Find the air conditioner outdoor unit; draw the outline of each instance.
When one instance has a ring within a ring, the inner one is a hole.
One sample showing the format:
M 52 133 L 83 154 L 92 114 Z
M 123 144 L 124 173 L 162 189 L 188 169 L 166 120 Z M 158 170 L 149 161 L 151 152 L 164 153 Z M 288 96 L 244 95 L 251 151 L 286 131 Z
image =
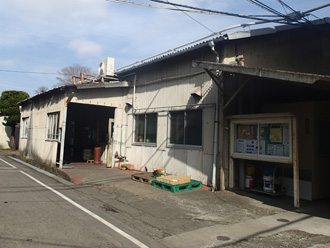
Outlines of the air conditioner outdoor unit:
M 99 65 L 98 74 L 100 76 L 114 76 L 114 58 L 109 57 L 107 58 L 102 60 Z

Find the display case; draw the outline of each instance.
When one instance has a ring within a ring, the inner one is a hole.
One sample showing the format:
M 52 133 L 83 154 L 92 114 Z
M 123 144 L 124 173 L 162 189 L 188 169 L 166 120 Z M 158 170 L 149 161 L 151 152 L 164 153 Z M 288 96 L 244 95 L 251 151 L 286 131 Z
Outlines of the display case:
M 233 119 L 231 122 L 231 133 L 230 137 L 231 145 L 230 154 L 234 158 L 254 160 L 279 162 L 288 163 L 292 162 L 292 122 L 290 117 L 274 118 L 259 118 L 251 116 L 250 118 L 238 119 Z

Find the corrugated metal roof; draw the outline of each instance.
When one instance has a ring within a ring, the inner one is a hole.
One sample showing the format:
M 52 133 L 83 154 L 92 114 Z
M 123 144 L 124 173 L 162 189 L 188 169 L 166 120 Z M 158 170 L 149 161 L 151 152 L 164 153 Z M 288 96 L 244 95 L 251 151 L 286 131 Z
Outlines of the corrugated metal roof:
M 312 85 L 319 81 L 324 81 L 330 83 L 330 76 L 326 75 L 322 75 L 307 73 L 296 72 L 290 71 L 278 70 L 266 68 L 262 68 L 243 66 L 232 65 L 222 64 L 212 62 L 204 61 L 193 61 L 193 67 L 197 67 L 212 70 L 218 70 L 226 72 L 256 77 L 272 79 L 286 81 L 308 84 Z
M 209 42 L 214 39 L 215 44 L 226 40 L 234 40 L 254 37 L 257 36 L 267 35 L 289 30 L 294 29 L 298 29 L 304 27 L 303 25 L 282 25 L 280 26 L 276 26 L 264 28 L 248 30 L 246 31 L 241 31 L 222 35 L 212 39 L 210 39 L 200 42 L 202 39 L 197 40 L 195 45 L 189 46 L 195 42 L 188 43 L 186 47 L 183 45 L 177 48 L 171 49 L 159 54 L 136 62 L 120 68 L 116 70 L 116 74 L 124 74 L 128 72 L 145 66 L 177 56 L 184 53 L 193 51 L 200 48 L 208 46 Z M 308 25 L 317 25 L 330 24 L 330 18 L 326 18 L 317 20 L 311 22 L 311 24 L 305 24 Z
M 65 89 L 75 87 L 75 85 L 61 85 L 63 86 L 59 86 L 55 88 L 48 90 L 45 92 L 40 93 L 31 97 L 20 102 L 18 102 L 18 104 L 26 102 L 48 94 L 52 93 L 56 91 L 60 91 Z
M 90 83 L 71 85 L 65 85 L 57 87 L 42 93 L 40 93 L 34 96 L 24 100 L 18 103 L 23 103 L 30 100 L 35 99 L 42 96 L 53 93 L 57 91 L 61 91 L 70 88 L 74 88 L 80 90 L 90 89 L 109 88 L 120 88 L 129 87 L 129 83 L 126 81 L 117 81 L 119 82 L 106 83 L 108 82 L 102 83 Z

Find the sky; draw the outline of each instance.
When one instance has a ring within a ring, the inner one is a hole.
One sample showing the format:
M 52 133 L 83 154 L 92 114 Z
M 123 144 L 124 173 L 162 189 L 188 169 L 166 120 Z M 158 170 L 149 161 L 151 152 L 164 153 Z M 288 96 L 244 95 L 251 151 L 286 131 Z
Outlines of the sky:
M 87 66 L 97 73 L 99 62 L 106 57 L 115 57 L 115 69 L 119 68 L 209 35 L 233 25 L 252 22 L 251 20 L 221 15 L 212 15 L 166 10 L 119 3 L 103 0 L 0 0 L 0 92 L 7 90 L 14 90 L 25 91 L 31 96 L 35 95 L 38 88 L 45 87 L 52 89 L 57 82 L 57 73 L 63 68 L 75 64 Z M 203 8 L 226 12 L 255 15 L 262 15 L 270 13 L 246 0 L 170 0 L 173 2 Z M 281 0 L 297 11 L 305 11 L 330 3 L 330 0 Z M 261 0 L 281 13 L 290 13 L 289 9 L 284 9 L 278 0 Z M 311 20 L 330 16 L 330 6 L 312 13 L 316 16 L 307 17 Z M 157 3 L 146 0 L 133 0 L 136 2 L 167 7 L 171 6 Z M 245 29 L 254 29 L 263 27 L 258 25 Z M 235 29 L 227 33 L 237 32 L 243 29 Z M 279 24 L 270 23 L 265 26 L 273 26 Z

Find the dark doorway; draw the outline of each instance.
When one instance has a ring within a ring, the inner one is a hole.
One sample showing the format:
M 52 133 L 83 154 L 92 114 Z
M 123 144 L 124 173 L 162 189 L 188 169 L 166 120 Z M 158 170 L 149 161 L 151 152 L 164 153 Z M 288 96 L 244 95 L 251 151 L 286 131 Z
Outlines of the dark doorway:
M 78 162 L 86 162 L 86 160 L 93 159 L 93 153 L 94 147 L 101 147 L 102 154 L 107 149 L 109 140 L 112 133 L 109 134 L 109 119 L 114 119 L 114 112 L 115 108 L 102 106 L 84 104 L 70 103 L 68 107 L 65 141 L 64 160 L 65 163 Z

